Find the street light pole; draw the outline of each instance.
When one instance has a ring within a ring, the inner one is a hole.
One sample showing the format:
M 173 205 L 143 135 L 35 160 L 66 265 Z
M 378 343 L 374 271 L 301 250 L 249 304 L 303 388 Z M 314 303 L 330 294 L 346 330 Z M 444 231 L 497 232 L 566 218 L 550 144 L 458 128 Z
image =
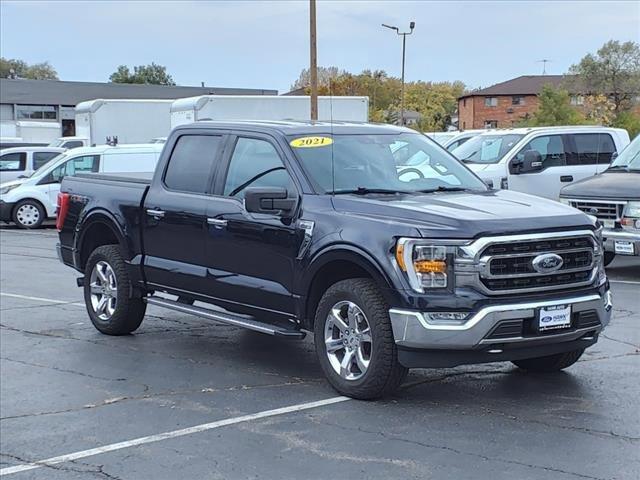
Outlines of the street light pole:
M 311 103 L 310 108 L 310 116 L 311 120 L 318 120 L 318 87 L 317 64 L 317 52 L 316 29 L 316 0 L 310 0 L 310 91 L 310 99 Z
M 399 35 L 403 37 L 402 46 L 402 60 L 401 83 L 401 98 L 400 119 L 400 123 L 403 127 L 405 125 L 404 114 L 404 100 L 405 78 L 405 66 L 406 44 L 406 36 L 412 34 L 415 27 L 415 22 L 411 21 L 409 25 L 410 29 L 408 32 L 400 32 L 398 27 L 382 24 L 383 27 L 388 28 L 395 31 Z

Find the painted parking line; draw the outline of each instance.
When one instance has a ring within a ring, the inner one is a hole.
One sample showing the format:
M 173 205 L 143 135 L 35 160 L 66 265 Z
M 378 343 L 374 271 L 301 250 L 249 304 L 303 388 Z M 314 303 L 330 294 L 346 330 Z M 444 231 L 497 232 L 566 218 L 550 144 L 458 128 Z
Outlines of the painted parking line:
M 610 278 L 609 282 L 611 283 L 630 284 L 640 285 L 640 281 L 622 280 L 611 280 Z
M 65 301 L 58 300 L 40 297 L 29 296 L 4 292 L 0 292 L 0 296 L 12 298 L 16 298 L 47 303 L 60 304 L 77 306 L 84 307 L 84 303 Z
M 317 401 L 304 403 L 232 418 L 217 421 L 186 428 L 138 438 L 82 451 L 50 458 L 43 460 L 4 468 L 0 470 L 0 476 L 12 474 L 58 464 L 140 445 L 152 443 L 202 432 L 227 426 L 280 415 L 307 410 L 352 400 L 348 397 L 339 396 Z

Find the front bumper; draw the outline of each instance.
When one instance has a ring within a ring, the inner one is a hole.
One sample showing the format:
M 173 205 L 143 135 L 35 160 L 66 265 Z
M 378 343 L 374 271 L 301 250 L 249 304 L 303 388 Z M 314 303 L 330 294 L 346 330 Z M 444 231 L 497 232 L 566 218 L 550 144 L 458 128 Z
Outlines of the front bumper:
M 620 229 L 603 229 L 603 242 L 605 251 L 619 254 L 640 256 L 640 233 L 635 233 Z M 621 242 L 630 243 L 633 249 L 633 253 L 623 253 L 619 248 L 617 252 L 615 246 L 616 242 Z
M 599 293 L 591 293 L 586 295 L 562 296 L 552 299 L 528 302 L 486 306 L 469 315 L 464 323 L 458 324 L 434 323 L 427 320 L 427 316 L 420 311 L 396 309 L 392 308 L 389 312 L 395 340 L 400 351 L 424 350 L 429 351 L 436 350 L 435 354 L 442 362 L 425 361 L 429 364 L 415 365 L 413 361 L 402 362 L 402 357 L 407 355 L 400 355 L 400 361 L 407 366 L 451 366 L 467 363 L 477 363 L 515 359 L 527 349 L 539 349 L 546 352 L 550 345 L 562 346 L 563 351 L 576 342 L 584 348 L 595 342 L 599 333 L 610 321 L 612 308 L 610 289 L 602 288 Z M 540 333 L 533 329 L 539 308 L 555 305 L 571 305 L 572 323 L 569 329 Z M 509 336 L 509 320 L 512 328 L 516 324 L 513 335 Z M 521 331 L 517 331 L 518 320 L 522 322 Z M 507 328 L 500 333 L 495 333 L 504 326 Z M 448 351 L 456 351 L 461 355 L 454 355 Z
M 13 209 L 15 205 L 15 203 L 11 203 L 5 202 L 0 200 L 0 221 L 8 222 L 12 222 L 13 221 L 12 216 Z

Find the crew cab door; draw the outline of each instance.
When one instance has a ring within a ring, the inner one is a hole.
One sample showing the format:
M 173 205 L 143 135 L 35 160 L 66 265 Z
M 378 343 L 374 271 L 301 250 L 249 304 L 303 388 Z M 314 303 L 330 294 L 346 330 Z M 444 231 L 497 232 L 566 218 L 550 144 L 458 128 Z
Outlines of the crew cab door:
M 155 288 L 179 295 L 200 294 L 206 293 L 206 213 L 218 160 L 225 138 L 222 134 L 206 133 L 189 133 L 185 133 L 174 139 L 166 147 L 171 152 L 167 162 L 158 168 L 164 169 L 161 176 L 156 175 L 145 200 L 143 210 L 144 271 L 147 283 Z
M 573 181 L 588 175 L 587 169 L 583 172 L 573 166 L 567 166 L 567 157 L 570 149 L 566 135 L 542 135 L 534 138 L 521 148 L 511 160 L 508 165 L 509 173 L 508 179 L 509 189 L 530 194 L 557 200 L 559 196 L 560 189 Z M 527 169 L 514 167 L 518 164 L 524 162 L 527 152 L 539 152 L 541 165 L 535 165 L 533 169 Z
M 277 187 L 286 189 L 290 198 L 298 198 L 298 190 L 289 172 L 286 168 L 282 150 L 269 136 L 243 135 L 232 138 L 220 177 L 216 183 L 216 195 L 208 201 L 207 216 L 207 264 L 209 268 L 208 284 L 211 294 L 223 301 L 226 308 L 259 316 L 273 314 L 286 317 L 294 313 L 294 271 L 296 259 L 304 236 L 302 231 L 296 227 L 296 221 L 277 213 L 248 213 L 244 205 L 244 198 L 247 188 Z

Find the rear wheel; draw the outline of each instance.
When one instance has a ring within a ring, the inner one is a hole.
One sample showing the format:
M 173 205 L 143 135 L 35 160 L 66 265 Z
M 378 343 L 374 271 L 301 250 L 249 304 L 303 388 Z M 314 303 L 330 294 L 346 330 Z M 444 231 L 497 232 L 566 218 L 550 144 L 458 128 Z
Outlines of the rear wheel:
M 613 252 L 606 252 L 605 250 L 604 255 L 604 265 L 607 266 L 613 261 L 615 257 L 615 253 Z
M 562 370 L 572 365 L 577 362 L 584 352 L 584 349 L 580 349 L 572 351 L 548 356 L 529 359 L 513 361 L 512 363 L 524 370 L 535 372 L 554 372 Z
M 123 335 L 135 331 L 140 325 L 145 315 L 146 305 L 141 297 L 131 293 L 134 289 L 128 274 L 127 268 L 118 245 L 107 245 L 96 248 L 89 257 L 85 270 L 84 296 L 87 310 L 93 324 L 100 332 L 110 335 Z
M 333 285 L 322 296 L 317 309 L 314 328 L 316 352 L 325 375 L 333 387 L 342 394 L 359 399 L 374 399 L 393 392 L 402 382 L 408 370 L 399 364 L 388 312 L 388 306 L 374 282 L 368 278 L 342 280 Z
M 44 208 L 38 201 L 30 199 L 26 199 L 19 202 L 15 207 L 13 213 L 13 220 L 18 227 L 26 229 L 35 229 L 40 227 L 46 217 L 46 213 Z

